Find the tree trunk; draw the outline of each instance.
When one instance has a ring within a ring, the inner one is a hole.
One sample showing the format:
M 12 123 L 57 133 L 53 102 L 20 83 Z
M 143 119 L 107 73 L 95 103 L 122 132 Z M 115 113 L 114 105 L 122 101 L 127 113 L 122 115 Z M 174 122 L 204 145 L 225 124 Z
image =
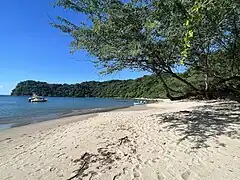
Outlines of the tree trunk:
M 186 80 L 175 74 L 176 73 L 171 72 L 170 74 L 174 77 L 182 82 L 190 87 L 195 91 L 198 92 L 199 91 L 196 87 Z
M 205 73 L 205 90 L 207 93 L 209 88 L 208 85 L 208 75 L 209 74 Z
M 170 92 L 168 87 L 161 74 L 156 75 L 158 76 L 162 83 L 166 92 L 166 95 L 171 101 L 173 97 L 170 95 Z
M 163 78 L 161 74 L 156 75 L 158 76 L 162 83 L 166 92 L 166 94 L 167 98 L 168 98 L 172 101 L 185 99 L 190 97 L 193 96 L 197 96 L 197 92 L 193 93 L 187 93 L 181 96 L 175 97 L 173 97 L 170 93 L 169 88 Z
M 209 79 L 208 68 L 209 70 L 208 63 L 208 59 L 209 58 L 205 57 L 205 70 L 204 68 L 205 74 L 205 79 L 204 77 L 205 85 L 205 98 L 209 99 Z

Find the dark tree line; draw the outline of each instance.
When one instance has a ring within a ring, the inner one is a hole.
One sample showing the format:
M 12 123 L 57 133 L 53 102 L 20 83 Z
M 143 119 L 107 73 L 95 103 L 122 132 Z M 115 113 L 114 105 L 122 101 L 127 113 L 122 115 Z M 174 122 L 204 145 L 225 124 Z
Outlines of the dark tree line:
M 41 82 L 28 80 L 29 81 L 20 82 L 12 92 L 11 94 L 18 96 L 26 95 L 30 95 L 34 92 L 39 95 L 47 96 L 70 97 L 119 97 L 123 98 L 144 97 L 157 97 L 164 96 L 164 89 L 161 93 L 161 84 L 157 81 L 155 76 L 146 76 L 133 80 L 115 80 L 103 82 L 92 81 L 75 84 L 49 84 L 45 82 Z
M 133 80 L 114 80 L 102 82 L 92 81 L 75 84 L 49 84 L 45 82 L 34 81 L 30 80 L 18 83 L 15 89 L 13 89 L 11 95 L 19 96 L 28 95 L 32 95 L 33 92 L 39 95 L 47 96 L 70 97 L 110 97 L 133 98 L 137 97 L 156 98 L 166 98 L 165 90 L 162 84 L 157 76 L 152 75 L 150 76 L 146 76 Z M 182 88 L 187 88 L 187 86 L 182 86 L 182 84 L 177 81 L 169 76 L 169 78 L 166 74 L 167 84 L 175 87 L 175 93 L 181 94 L 186 90 Z M 191 77 L 185 73 L 180 76 L 188 78 Z M 192 81 L 191 78 L 188 80 Z M 196 81 L 195 77 L 193 80 Z

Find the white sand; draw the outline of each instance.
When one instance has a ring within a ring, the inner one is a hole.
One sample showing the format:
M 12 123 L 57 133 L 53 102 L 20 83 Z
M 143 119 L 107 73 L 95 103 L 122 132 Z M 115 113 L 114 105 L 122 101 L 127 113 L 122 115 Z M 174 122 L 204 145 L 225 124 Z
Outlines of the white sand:
M 187 180 L 194 179 L 235 180 L 240 179 L 240 110 L 237 104 L 222 102 L 211 103 L 207 102 L 163 102 L 158 104 L 150 104 L 147 108 L 141 107 L 96 114 L 96 116 L 92 115 L 69 117 L 54 121 L 45 122 L 11 129 L 4 132 L 0 133 L 0 179 L 14 179 L 18 180 L 27 179 L 46 179 L 50 180 L 65 179 L 83 179 L 116 180 L 120 179 L 125 180 L 139 179 L 146 180 L 171 180 L 180 179 Z

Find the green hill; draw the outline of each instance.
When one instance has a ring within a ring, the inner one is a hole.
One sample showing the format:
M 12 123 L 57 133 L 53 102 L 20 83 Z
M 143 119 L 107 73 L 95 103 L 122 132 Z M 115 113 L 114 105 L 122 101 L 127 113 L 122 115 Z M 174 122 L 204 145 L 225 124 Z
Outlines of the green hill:
M 49 84 L 45 82 L 42 82 L 29 80 L 18 83 L 15 89 L 13 89 L 11 95 L 18 96 L 26 95 L 30 95 L 34 92 L 39 95 L 48 96 L 71 97 L 111 97 L 132 98 L 136 97 L 157 98 L 165 98 L 165 93 L 164 89 L 162 85 L 159 81 L 157 77 L 152 75 L 153 76 L 146 76 L 133 80 L 114 80 L 102 82 L 93 81 L 85 82 L 74 84 Z

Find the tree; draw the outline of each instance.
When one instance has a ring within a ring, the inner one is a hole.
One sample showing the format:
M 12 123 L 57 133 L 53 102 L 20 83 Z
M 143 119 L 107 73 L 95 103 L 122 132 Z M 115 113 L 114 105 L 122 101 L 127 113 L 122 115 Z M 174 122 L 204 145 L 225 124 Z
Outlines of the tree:
M 204 1 L 198 0 L 193 7 L 199 6 L 198 12 L 194 14 L 192 10 L 187 14 L 190 18 L 189 22 L 187 17 L 186 24 L 193 34 L 191 37 L 191 44 L 188 48 L 190 51 L 190 57 L 191 67 L 196 68 L 196 67 L 200 70 L 200 74 L 204 74 L 205 91 L 206 95 L 212 95 L 215 90 L 222 88 L 223 90 L 227 82 L 234 80 L 239 80 L 235 83 L 239 83 L 240 78 L 239 73 L 240 75 L 239 66 L 240 60 L 238 55 L 239 49 L 240 35 L 239 37 L 240 29 L 240 2 L 235 0 L 228 1 Z M 228 86 L 227 91 L 233 91 L 233 86 Z
M 156 82 L 157 76 L 145 76 L 134 80 L 116 80 L 101 82 L 91 81 L 68 85 L 69 84 L 49 84 L 45 82 L 31 81 L 26 81 L 18 83 L 15 89 L 13 89 L 11 94 L 17 96 L 28 95 L 32 95 L 34 91 L 38 95 L 50 96 L 69 97 L 107 97 L 130 98 L 144 97 L 153 98 L 160 98 L 158 97 L 165 98 L 164 91 L 159 91 L 164 88 L 157 80 Z M 173 78 L 168 80 L 173 83 L 178 84 L 178 82 L 174 82 Z M 178 85 L 178 89 L 182 88 Z
M 53 25 L 73 37 L 72 45 L 72 51 L 76 51 L 82 48 L 86 50 L 97 58 L 95 63 L 103 68 L 102 73 L 110 73 L 121 70 L 125 68 L 138 69 L 150 72 L 157 75 L 159 80 L 163 83 L 168 98 L 175 100 L 180 98 L 175 98 L 170 94 L 177 92 L 166 83 L 166 74 L 170 75 L 183 83 L 183 85 L 188 87 L 187 92 L 181 97 L 187 97 L 192 94 L 199 94 L 207 97 L 212 94 L 217 87 L 213 79 L 218 79 L 217 83 L 221 83 L 239 78 L 239 56 L 235 53 L 239 52 L 239 17 L 240 6 L 239 1 L 235 0 L 202 1 L 184 0 L 160 0 L 162 1 L 152 0 L 147 1 L 141 0 L 131 0 L 124 3 L 120 0 L 58 0 L 56 5 L 73 10 L 77 13 L 83 13 L 87 15 L 90 23 L 77 25 L 62 17 L 58 17 L 60 23 Z M 204 76 L 204 81 L 197 86 L 181 76 L 173 70 L 184 63 L 185 68 L 199 73 L 199 76 Z M 231 62 L 231 75 L 224 74 L 224 76 L 217 75 L 224 71 L 224 67 L 219 67 L 219 61 L 215 58 L 220 54 L 224 54 L 225 59 L 221 59 L 225 64 Z

